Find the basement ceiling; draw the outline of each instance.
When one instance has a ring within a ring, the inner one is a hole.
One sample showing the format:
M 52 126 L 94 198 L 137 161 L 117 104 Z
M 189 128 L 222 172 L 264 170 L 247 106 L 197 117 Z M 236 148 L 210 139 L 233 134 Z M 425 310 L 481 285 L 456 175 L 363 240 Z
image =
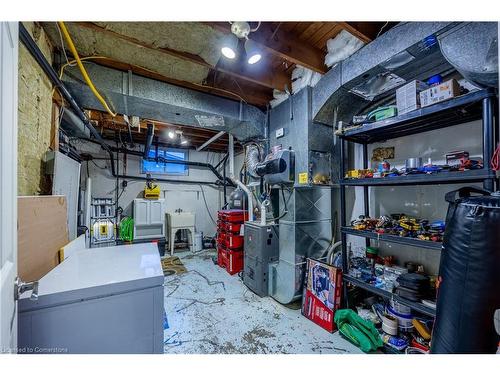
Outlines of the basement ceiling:
M 146 142 L 147 124 L 150 123 L 154 125 L 154 144 L 158 143 L 163 146 L 179 148 L 196 149 L 219 132 L 196 127 L 182 126 L 149 119 L 140 119 L 139 127 L 131 125 L 131 130 L 132 140 L 134 144 L 142 146 Z M 88 110 L 86 113 L 103 138 L 121 143 L 131 144 L 127 124 L 122 114 L 114 117 L 105 112 L 93 110 Z M 220 137 L 202 149 L 208 151 L 226 153 L 228 148 L 229 138 L 227 132 Z M 173 140 L 168 137 L 168 132 L 171 131 L 175 132 L 177 130 L 183 131 L 183 136 L 190 142 L 184 146 L 179 144 L 178 140 Z M 236 151 L 241 150 L 241 145 L 236 141 L 235 148 Z
M 262 22 L 257 30 L 248 36 L 263 50 L 263 58 L 257 65 L 247 65 L 243 45 L 240 42 L 238 58 L 229 61 L 220 54 L 221 42 L 230 31 L 230 22 L 65 22 L 68 28 L 80 57 L 102 57 L 98 59 L 87 60 L 85 64 L 98 64 L 176 85 L 248 103 L 264 109 L 272 98 L 274 89 L 282 90 L 286 87 L 291 88 L 291 74 L 297 64 L 323 74 L 328 71 L 323 61 L 327 52 L 326 43 L 344 29 L 367 43 L 392 27 L 396 23 L 370 22 L 357 23 L 337 22 Z M 137 144 L 144 144 L 146 123 L 151 122 L 155 124 L 155 141 L 167 146 L 179 147 L 178 143 L 165 136 L 168 130 L 182 130 L 190 142 L 185 148 L 197 148 L 217 133 L 210 130 L 164 123 L 150 119 L 141 119 L 140 128 L 132 128 L 133 141 Z M 105 112 L 89 111 L 92 119 L 104 138 L 121 142 L 129 142 L 128 127 L 122 115 L 112 117 Z M 41 23 L 58 53 L 54 61 L 57 70 L 66 62 L 61 52 L 63 42 L 55 22 Z M 209 151 L 226 152 L 229 135 L 225 134 L 207 147 Z M 66 67 L 65 73 L 75 77 L 80 75 L 77 66 Z M 65 52 L 69 54 L 68 47 L 64 41 Z M 252 27 L 258 26 L 253 21 Z
M 262 22 L 258 30 L 248 36 L 261 47 L 264 53 L 263 59 L 257 64 L 250 66 L 241 57 L 231 62 L 220 55 L 220 47 L 223 37 L 231 30 L 228 22 L 66 22 L 67 26 L 81 57 L 98 56 L 107 57 L 92 62 L 126 71 L 130 70 L 136 74 L 205 92 L 238 100 L 243 100 L 251 104 L 264 108 L 272 98 L 273 89 L 282 90 L 286 87 L 291 88 L 291 71 L 298 64 L 324 74 L 327 70 L 324 61 L 327 40 L 334 37 L 342 30 L 346 30 L 365 42 L 369 42 L 377 36 L 392 27 L 395 23 L 372 22 Z M 61 50 L 61 40 L 55 22 L 44 22 L 43 25 L 56 49 Z M 70 67 L 67 71 L 75 73 L 76 67 Z M 258 23 L 251 22 L 253 28 Z

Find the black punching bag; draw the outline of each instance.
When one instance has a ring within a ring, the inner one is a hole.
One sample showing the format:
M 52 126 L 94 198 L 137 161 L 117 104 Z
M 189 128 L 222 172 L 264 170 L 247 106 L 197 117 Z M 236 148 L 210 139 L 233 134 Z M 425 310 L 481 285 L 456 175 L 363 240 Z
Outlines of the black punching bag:
M 431 345 L 431 353 L 495 353 L 500 339 L 494 327 L 494 311 L 500 308 L 500 195 L 471 187 L 467 187 L 447 193 L 446 198 L 449 204 L 439 270 L 436 319 L 434 326 Z M 471 196 L 472 192 L 481 196 Z

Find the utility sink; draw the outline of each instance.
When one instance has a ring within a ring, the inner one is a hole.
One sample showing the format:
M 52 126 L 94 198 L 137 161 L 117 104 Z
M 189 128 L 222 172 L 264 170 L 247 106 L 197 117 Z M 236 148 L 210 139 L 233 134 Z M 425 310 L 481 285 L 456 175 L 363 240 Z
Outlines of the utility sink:
M 175 212 L 176 213 L 167 213 L 167 220 L 168 226 L 169 228 L 190 227 L 194 227 L 195 225 L 195 215 L 194 213 L 184 212 L 179 213 Z

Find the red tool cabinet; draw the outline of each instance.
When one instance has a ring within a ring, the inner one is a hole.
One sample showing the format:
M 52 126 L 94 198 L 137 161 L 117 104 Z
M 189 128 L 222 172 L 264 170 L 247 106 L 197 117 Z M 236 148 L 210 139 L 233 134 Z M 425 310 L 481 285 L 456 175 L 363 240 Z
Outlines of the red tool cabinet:
M 240 233 L 241 227 L 248 218 L 248 212 L 243 210 L 218 210 L 217 233 L 217 252 L 218 250 L 217 262 L 220 267 L 224 268 L 232 275 L 237 273 L 243 270 L 243 253 L 244 237 Z

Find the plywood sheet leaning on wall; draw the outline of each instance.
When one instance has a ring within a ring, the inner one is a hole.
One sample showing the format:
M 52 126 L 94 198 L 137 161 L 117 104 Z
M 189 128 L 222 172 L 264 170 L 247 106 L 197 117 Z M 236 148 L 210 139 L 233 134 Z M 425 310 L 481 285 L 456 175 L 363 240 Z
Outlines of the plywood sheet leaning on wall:
M 67 205 L 65 196 L 22 196 L 18 198 L 18 274 L 23 281 L 29 281 L 38 280 L 55 267 L 58 263 L 58 252 L 60 248 L 68 243 L 67 212 Z

